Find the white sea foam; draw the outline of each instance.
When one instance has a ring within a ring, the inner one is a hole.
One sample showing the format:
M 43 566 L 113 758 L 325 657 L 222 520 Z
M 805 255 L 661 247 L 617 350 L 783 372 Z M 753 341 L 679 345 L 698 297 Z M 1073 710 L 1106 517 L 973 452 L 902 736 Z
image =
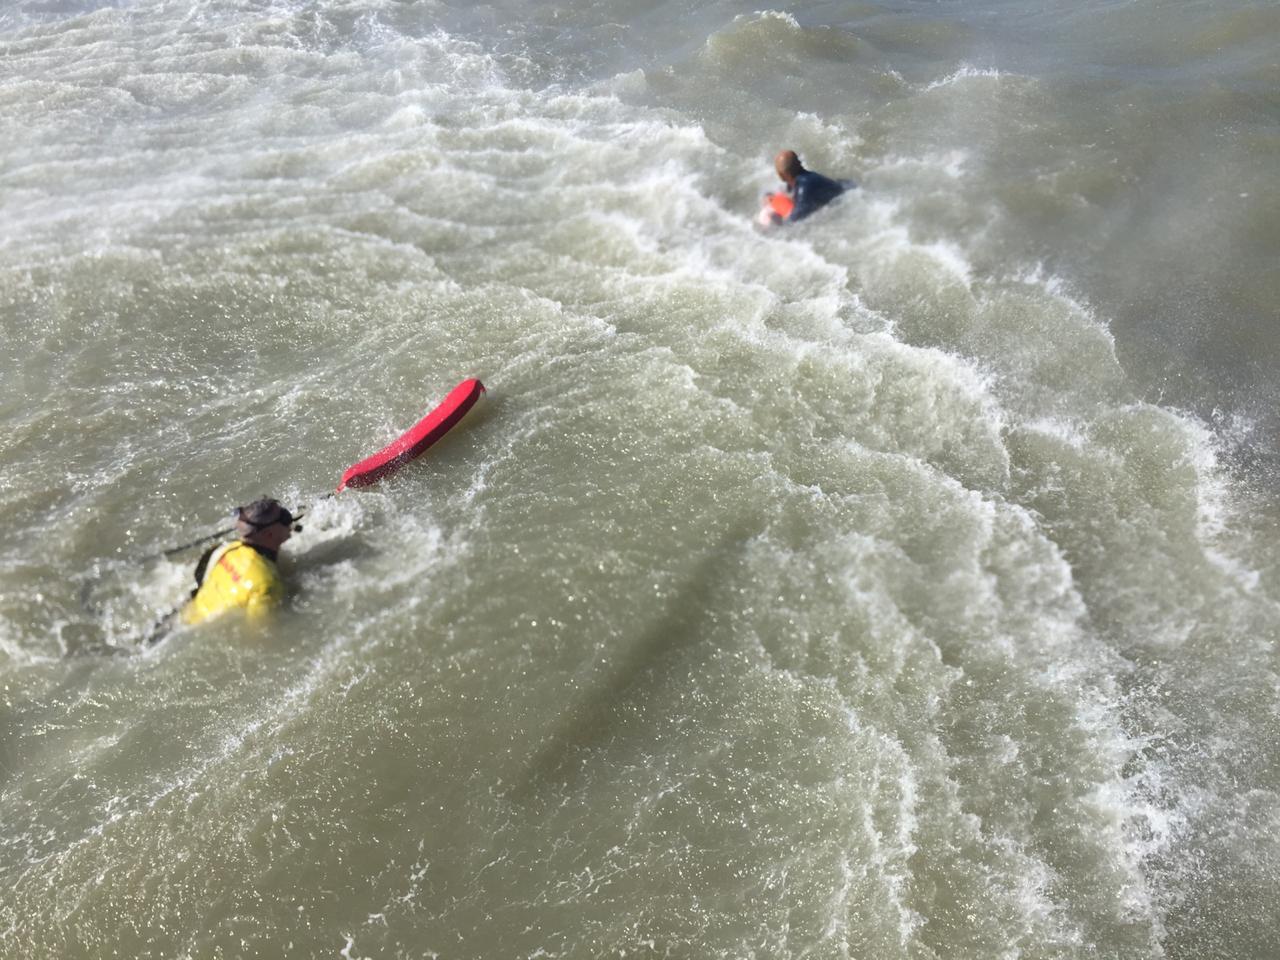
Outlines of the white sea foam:
M 1205 425 L 1187 415 L 1179 417 L 1181 427 L 1188 433 L 1188 461 L 1194 470 L 1196 479 L 1197 531 L 1208 557 L 1214 566 L 1245 592 L 1255 592 L 1261 584 L 1262 573 L 1234 555 L 1229 545 L 1229 533 L 1233 523 L 1238 522 L 1238 509 L 1227 472 L 1219 462 L 1218 451 L 1219 440 Z
M 288 552 L 302 589 L 290 649 L 224 645 L 194 632 L 118 668 L 135 679 L 184 675 L 225 656 L 225 705 L 176 735 L 191 742 L 164 762 L 141 755 L 89 809 L 97 832 L 49 826 L 64 856 L 22 877 L 18 905 L 47 930 L 73 901 L 82 927 L 109 944 L 114 875 L 181 880 L 182 856 L 161 868 L 131 860 L 130 797 L 182 806 L 190 839 L 166 840 L 165 823 L 148 827 L 154 851 L 215 860 L 200 846 L 232 828 L 200 811 L 195 796 L 233 790 L 241 771 L 297 758 L 304 726 L 322 778 L 297 769 L 300 810 L 340 782 L 353 726 L 393 724 L 377 758 L 422 768 L 421 809 L 368 783 L 370 805 L 386 802 L 376 837 L 355 824 L 312 823 L 313 843 L 365 842 L 364 883 L 392 871 L 386 907 L 357 901 L 354 925 L 315 919 L 330 950 L 354 956 L 364 938 L 417 934 L 412 901 L 433 882 L 461 874 L 464 837 L 434 838 L 415 818 L 439 797 L 494 798 L 485 751 L 519 751 L 520 699 L 589 685 L 592 658 L 612 658 L 665 613 L 673 571 L 733 512 L 765 529 L 695 586 L 700 618 L 644 692 L 671 713 L 655 721 L 637 707 L 616 722 L 582 780 L 558 782 L 548 817 L 469 809 L 503 851 L 435 923 L 501 898 L 500 933 L 559 921 L 540 891 L 520 889 L 519 876 L 541 876 L 571 905 L 578 946 L 739 956 L 714 934 L 743 918 L 778 936 L 779 956 L 846 949 L 881 934 L 905 950 L 946 948 L 918 894 L 937 882 L 987 908 L 982 921 L 957 915 L 957 937 L 990 920 L 1011 951 L 1106 952 L 1113 945 L 1067 917 L 1065 899 L 1097 880 L 1159 952 L 1163 909 L 1181 890 L 1173 862 L 1211 807 L 1184 772 L 1140 754 L 1165 696 L 1183 713 L 1197 691 L 1126 693 L 1128 676 L 1143 668 L 1167 686 L 1196 674 L 1196 647 L 1266 621 L 1250 603 L 1267 588 L 1238 531 L 1236 493 L 1211 430 L 1190 415 L 1135 403 L 1102 317 L 1044 267 L 992 263 L 971 234 L 994 210 L 962 209 L 982 189 L 982 146 L 923 143 L 869 170 L 871 185 L 797 230 L 757 237 L 743 184 L 765 184 L 768 158 L 721 117 L 709 137 L 682 98 L 682 62 L 585 93 L 519 89 L 515 58 L 439 33 L 411 37 L 414 13 L 398 3 L 159 6 L 90 16 L 97 52 L 125 71 L 172 37 L 164 73 L 126 85 L 55 83 L 9 168 L 15 229 L 0 243 L 9 288 L 35 329 L 14 325 L 26 357 L 94 417 L 59 411 L 52 424 L 88 438 L 67 477 L 76 510 L 128 514 L 116 490 L 204 498 L 286 467 L 262 434 L 272 421 L 333 421 L 299 432 L 301 469 L 332 481 L 349 458 L 404 428 L 405 392 L 458 366 L 491 377 L 493 413 L 395 486 L 318 504 Z M 328 731 L 325 693 L 346 703 L 420 684 L 453 713 L 437 743 L 418 740 L 394 709 Z M 859 160 L 859 126 L 876 127 L 875 152 L 902 132 L 891 110 L 755 118 Z M 1142 573 L 1080 551 L 1148 520 L 1171 516 L 1147 541 L 1153 561 L 1188 560 L 1196 582 L 1147 591 Z M 1116 871 L 1054 876 L 1055 836 L 1035 823 L 1036 785 L 1084 784 L 1069 848 Z M 184 564 L 110 569 L 117 581 L 104 623 L 120 630 L 190 576 Z M 732 823 L 738 874 L 700 887 L 699 842 Z M 0 650 L 22 664 L 44 640 L 6 615 Z M 678 877 L 691 918 L 626 877 Z M 435 662 L 463 663 L 493 685 L 452 686 L 428 675 Z M 108 737 L 53 762 L 93 766 L 125 749 Z M 68 136 L 95 108 L 121 130 L 120 140 Z M 653 930 L 590 940 L 592 929 L 617 930 L 618 917 L 658 917 Z M 786 745 L 743 779 L 762 728 Z M 1106 644 L 1153 651 L 1145 630 L 1170 640 L 1136 667 Z M 1002 78 L 965 66 L 927 91 Z M 1194 748 L 1226 759 L 1247 744 L 1226 734 Z M 257 362 L 222 344 L 294 344 Z M 182 704 L 128 704 L 120 715 L 136 723 Z M 5 806 L 18 831 L 44 829 L 38 813 Z M 78 717 L 50 697 L 41 732 Z M 662 775 L 628 796 L 628 776 L 653 764 Z M 278 665 L 279 693 L 263 694 L 255 670 Z M 686 729 L 723 723 L 709 744 L 680 740 Z M 155 883 L 165 905 L 182 907 L 183 883 Z M 1038 457 L 1011 458 L 1014 442 L 1047 438 Z M 1060 706 L 1056 725 L 1024 723 L 1024 712 Z M 779 908 L 734 899 L 765 885 Z M 1181 608 L 1178 586 L 1202 588 L 1205 601 Z M 463 210 L 441 196 L 461 186 L 477 201 Z M 52 538 L 59 559 L 75 559 L 79 541 Z M 75 798 L 56 797 L 56 815 L 78 821 Z M 193 50 L 199 31 L 220 31 L 215 49 Z M 788 750 L 809 758 L 771 779 Z M 792 13 L 757 14 L 794 32 Z M 174 360 L 161 376 L 147 343 Z M 377 846 L 415 835 L 418 851 Z
M 799 23 L 791 13 L 785 11 L 771 10 L 757 11 L 754 15 L 739 15 L 734 19 L 741 20 L 752 20 L 760 22 L 767 21 L 778 21 L 796 30 L 801 29 Z
M 940 88 L 957 84 L 967 80 L 976 79 L 999 79 L 1003 74 L 996 68 L 981 68 L 968 65 L 964 65 L 958 70 L 941 79 L 929 83 L 924 89 L 930 91 Z
M 957 180 L 964 176 L 973 156 L 970 150 L 956 149 L 943 153 L 914 156 L 891 155 L 882 160 L 872 169 L 876 175 L 888 171 L 912 170 L 936 171 L 953 180 Z

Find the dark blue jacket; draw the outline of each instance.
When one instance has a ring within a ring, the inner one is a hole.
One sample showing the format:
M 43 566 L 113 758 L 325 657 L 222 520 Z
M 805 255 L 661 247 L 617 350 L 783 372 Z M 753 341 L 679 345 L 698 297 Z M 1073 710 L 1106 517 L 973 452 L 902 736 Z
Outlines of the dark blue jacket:
M 794 201 L 794 207 L 787 220 L 791 222 L 802 220 L 854 185 L 851 181 L 837 181 L 815 172 L 807 170 L 796 176 L 794 187 L 791 191 Z

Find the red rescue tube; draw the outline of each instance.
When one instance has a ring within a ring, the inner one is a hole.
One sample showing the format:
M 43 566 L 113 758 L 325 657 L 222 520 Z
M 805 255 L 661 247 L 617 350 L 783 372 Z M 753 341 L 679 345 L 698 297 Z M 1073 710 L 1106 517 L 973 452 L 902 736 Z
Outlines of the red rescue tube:
M 768 194 L 766 198 L 768 205 L 775 213 L 784 218 L 788 217 L 794 208 L 794 199 L 788 194 L 779 192 Z
M 413 427 L 384 449 L 348 468 L 342 476 L 337 492 L 349 487 L 361 487 L 368 486 L 400 469 L 404 465 L 420 455 L 448 432 L 476 402 L 486 389 L 478 379 L 472 378 L 463 381 L 450 392 L 443 402 L 429 413 Z

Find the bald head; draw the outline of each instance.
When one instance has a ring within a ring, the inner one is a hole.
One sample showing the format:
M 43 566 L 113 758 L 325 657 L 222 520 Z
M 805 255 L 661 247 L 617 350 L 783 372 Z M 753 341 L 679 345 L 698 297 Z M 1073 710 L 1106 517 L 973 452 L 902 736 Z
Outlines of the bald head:
M 796 177 L 805 170 L 794 150 L 782 150 L 775 157 L 775 169 L 779 178 L 789 185 L 793 185 Z

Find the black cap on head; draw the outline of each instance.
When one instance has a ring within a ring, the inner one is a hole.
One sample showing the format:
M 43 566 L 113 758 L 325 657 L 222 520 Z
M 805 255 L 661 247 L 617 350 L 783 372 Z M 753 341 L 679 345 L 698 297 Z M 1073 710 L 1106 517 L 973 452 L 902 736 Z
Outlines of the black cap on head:
M 264 497 L 244 506 L 238 507 L 236 513 L 236 528 L 242 535 L 269 527 L 277 523 L 288 526 L 293 523 L 293 514 L 276 500 Z

